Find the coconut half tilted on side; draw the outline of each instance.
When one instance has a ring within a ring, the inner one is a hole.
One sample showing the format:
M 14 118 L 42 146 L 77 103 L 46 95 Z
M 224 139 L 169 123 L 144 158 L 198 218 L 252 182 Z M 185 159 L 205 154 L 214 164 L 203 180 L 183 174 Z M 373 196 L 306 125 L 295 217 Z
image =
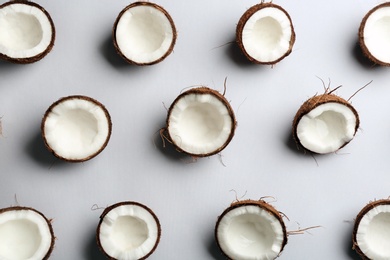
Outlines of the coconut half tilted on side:
M 17 63 L 31 63 L 40 60 L 50 52 L 54 44 L 55 36 L 55 29 L 54 24 L 48 12 L 41 6 L 33 2 L 27 1 L 17 0 L 15 1 L 10 1 L 1 5 L 0 6 L 0 58 Z
M 236 30 L 236 40 L 238 45 L 248 60 L 255 63 L 272 65 L 282 60 L 291 53 L 295 40 L 295 33 L 291 18 L 287 12 L 282 7 L 272 3 L 261 3 L 251 7 L 243 14 L 238 23 Z
M 48 109 L 43 117 L 41 126 L 42 134 L 45 144 L 50 151 L 57 157 L 64 160 L 72 162 L 80 162 L 88 160 L 99 154 L 106 146 L 110 138 L 112 126 L 110 115 L 104 106 L 96 100 L 86 96 L 75 95 L 62 98 L 52 104 Z
M 353 239 L 353 249 L 365 259 L 370 259 L 381 260 L 390 259 L 390 199 L 384 199 L 372 202 L 371 202 L 363 208 L 357 216 L 354 227 L 352 241 Z
M 252 259 L 263 260 L 274 259 L 279 256 L 287 242 L 287 232 L 281 215 L 274 207 L 262 200 L 257 201 L 253 200 L 245 200 L 234 203 L 224 211 L 218 219 L 215 229 L 215 237 L 218 245 L 221 250 L 229 259 L 242 260 Z
M 161 236 L 161 227 L 158 219 L 151 209 L 139 203 L 129 201 L 115 204 L 105 209 L 100 218 L 100 222 L 97 229 L 97 243 L 102 252 L 111 259 L 130 260 L 145 259 L 153 253 L 157 247 Z
M 127 62 L 138 65 L 151 65 L 162 61 L 172 52 L 176 41 L 177 35 L 176 29 L 173 20 L 167 11 L 162 7 L 156 4 L 149 2 L 136 2 L 129 5 L 122 10 L 115 21 L 113 31 L 113 39 L 114 45 L 117 51 Z
M 166 123 L 167 125 L 166 130 L 168 140 L 180 151 L 195 157 L 201 157 L 210 156 L 220 152 L 229 144 L 234 135 L 236 123 L 234 113 L 229 103 L 224 96 L 215 90 L 205 87 L 200 87 L 188 90 L 184 92 L 177 97 L 169 108 Z
M 31 259 L 48 259 L 53 249 L 55 241 L 54 233 L 50 222 L 43 214 L 32 208 L 16 206 L 2 209 L 0 211 L 0 259 L 16 260 Z

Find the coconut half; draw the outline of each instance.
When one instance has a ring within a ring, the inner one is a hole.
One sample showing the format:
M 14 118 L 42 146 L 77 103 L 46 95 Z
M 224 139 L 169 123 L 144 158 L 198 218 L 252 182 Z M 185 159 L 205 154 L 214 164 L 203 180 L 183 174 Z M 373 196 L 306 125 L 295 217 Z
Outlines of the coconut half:
M 248 60 L 255 63 L 272 65 L 282 60 L 291 53 L 295 40 L 295 33 L 292 21 L 289 15 L 282 7 L 272 3 L 261 3 L 251 7 L 243 14 L 238 23 L 236 30 L 236 39 L 238 45 Z
M 236 123 L 234 113 L 228 101 L 218 92 L 212 89 L 205 87 L 200 87 L 188 90 L 179 95 L 173 102 L 168 111 L 166 131 L 170 142 L 175 146 L 177 150 L 186 153 L 195 157 L 201 157 L 210 156 L 220 152 L 229 144 L 234 135 Z
M 130 260 L 145 259 L 153 253 L 157 247 L 161 236 L 161 227 L 158 219 L 151 209 L 137 202 L 122 202 L 113 205 L 105 209 L 100 218 L 100 222 L 97 229 L 97 242 L 102 252 L 111 259 Z
M 353 233 L 353 249 L 365 259 L 385 260 L 390 258 L 390 199 L 385 199 L 372 202 L 364 207 L 356 217 Z
M 6 208 L 0 210 L 0 259 L 15 260 L 27 260 L 48 259 L 53 249 L 55 241 L 54 233 L 50 222 L 43 214 L 32 208 L 18 206 Z
M 390 44 L 390 33 L 388 28 L 390 27 L 390 2 L 386 2 L 375 7 L 368 12 L 363 19 L 360 26 L 359 31 L 359 43 L 364 55 L 372 61 L 377 64 L 385 66 L 390 66 L 390 51 L 388 47 Z
M 272 206 L 262 200 L 257 201 L 253 200 L 247 200 L 234 203 L 224 211 L 218 219 L 215 229 L 215 237 L 218 245 L 221 250 L 229 259 L 242 260 L 267 260 L 277 258 L 281 253 L 287 243 L 287 233 L 284 222 L 280 213 Z
M 10 1 L 1 5 L 0 6 L 0 58 L 17 63 L 31 63 L 40 60 L 50 52 L 54 44 L 55 36 L 55 29 L 54 24 L 48 12 L 42 7 L 34 2 L 18 0 L 16 1 Z
M 167 11 L 162 7 L 156 4 L 149 2 L 136 2 L 129 5 L 122 10 L 115 21 L 113 31 L 113 39 L 114 45 L 117 51 L 127 62 L 138 65 L 151 65 L 162 61 L 172 52 L 176 41 L 177 35 L 176 29 L 173 20 Z
M 293 136 L 298 145 L 311 152 L 321 154 L 331 153 L 336 151 L 348 144 L 354 137 L 358 129 L 360 123 L 358 113 L 350 103 L 344 99 L 336 95 L 327 93 L 321 95 L 315 96 L 307 100 L 300 108 L 296 114 L 293 123 Z
M 76 95 L 62 98 L 52 104 L 46 112 L 42 120 L 41 129 L 44 141 L 48 149 L 57 157 L 64 160 L 72 162 L 80 162 L 88 160 L 99 154 L 107 145 L 111 135 L 112 127 L 111 119 L 109 114 L 105 107 L 99 102 L 89 97 Z

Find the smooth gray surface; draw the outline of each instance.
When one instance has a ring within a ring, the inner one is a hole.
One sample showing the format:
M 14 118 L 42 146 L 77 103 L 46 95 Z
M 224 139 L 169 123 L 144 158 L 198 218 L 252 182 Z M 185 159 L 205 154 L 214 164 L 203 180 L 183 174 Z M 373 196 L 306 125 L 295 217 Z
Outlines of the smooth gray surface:
M 179 33 L 174 51 L 162 64 L 146 67 L 137 67 L 126 64 L 114 51 L 111 41 L 111 29 L 117 14 L 130 2 L 122 1 L 44 1 L 38 2 L 50 12 L 57 28 L 57 38 L 52 52 L 38 63 L 23 66 L 0 62 L 0 112 L 2 127 L 0 142 L 0 207 L 15 205 L 15 195 L 19 204 L 36 208 L 52 219 L 57 240 L 51 259 L 103 259 L 95 244 L 95 230 L 102 210 L 92 210 L 94 203 L 101 207 L 125 200 L 137 201 L 152 208 L 161 221 L 163 234 L 159 246 L 150 259 L 222 259 L 214 241 L 213 230 L 217 217 L 234 199 L 258 199 L 265 196 L 273 196 L 272 205 L 287 215 L 286 225 L 289 231 L 319 225 L 323 226 L 303 235 L 291 236 L 280 259 L 357 259 L 351 248 L 350 240 L 354 217 L 369 200 L 389 197 L 390 109 L 389 68 L 373 67 L 363 58 L 357 45 L 357 31 L 364 14 L 381 1 L 356 0 L 334 1 L 292 1 L 282 0 L 273 2 L 284 7 L 292 17 L 297 37 L 292 54 L 274 67 L 248 64 L 233 43 L 236 23 L 245 10 L 257 1 L 158 1 L 172 15 Z M 194 162 L 170 148 L 163 149 L 158 131 L 165 124 L 166 108 L 183 89 L 202 84 L 222 91 L 224 78 L 228 77 L 226 95 L 236 113 L 238 125 L 235 137 L 222 154 Z M 107 148 L 95 158 L 85 163 L 73 164 L 58 161 L 46 151 L 40 136 L 40 124 L 42 116 L 51 103 L 62 97 L 74 94 L 88 95 L 103 103 L 112 115 L 113 133 Z M 315 157 L 298 152 L 291 138 L 291 123 L 298 108 L 307 98 L 324 91 L 318 76 L 333 87 L 344 85 L 336 93 L 346 98 L 373 79 L 372 84 L 355 96 L 351 101 L 360 114 L 361 126 L 354 140 L 336 154 Z

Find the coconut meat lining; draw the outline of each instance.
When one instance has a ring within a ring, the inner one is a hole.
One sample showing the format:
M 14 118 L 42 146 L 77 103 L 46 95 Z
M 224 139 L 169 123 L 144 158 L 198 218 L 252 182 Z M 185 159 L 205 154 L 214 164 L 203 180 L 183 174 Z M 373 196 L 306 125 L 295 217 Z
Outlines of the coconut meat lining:
M 301 118 L 297 126 L 297 136 L 301 144 L 307 149 L 313 152 L 320 153 L 320 154 L 325 153 L 335 152 L 346 143 L 353 139 L 355 133 L 356 123 L 356 116 L 348 106 L 334 102 L 330 102 L 319 105 Z
M 171 23 L 164 13 L 155 7 L 142 5 L 130 8 L 126 11 L 123 14 L 118 22 L 115 35 L 117 44 L 122 54 L 130 60 L 139 63 L 149 63 L 161 59 L 168 51 L 172 43 L 174 37 Z
M 114 208 L 105 215 L 100 227 L 99 237 L 101 246 L 108 255 L 116 259 L 130 260 L 131 259 L 140 259 L 149 253 L 155 246 L 158 239 L 158 225 L 152 214 L 147 210 L 142 207 L 134 205 L 123 205 Z
M 0 259 L 21 259 L 30 260 L 43 259 L 50 249 L 52 241 L 52 235 L 47 222 L 41 215 L 31 210 L 12 210 L 0 214 Z
M 43 11 L 36 7 L 26 4 L 10 4 L 0 9 L 0 53 L 13 58 L 27 58 L 36 56 L 44 52 L 50 44 L 53 32 L 51 22 Z
M 286 14 L 278 8 L 268 7 L 261 9 L 253 14 L 247 21 L 243 28 L 242 37 L 243 45 L 248 55 L 261 62 L 271 62 L 279 59 L 289 51 L 290 47 L 290 42 L 292 34 L 292 25 L 290 20 Z

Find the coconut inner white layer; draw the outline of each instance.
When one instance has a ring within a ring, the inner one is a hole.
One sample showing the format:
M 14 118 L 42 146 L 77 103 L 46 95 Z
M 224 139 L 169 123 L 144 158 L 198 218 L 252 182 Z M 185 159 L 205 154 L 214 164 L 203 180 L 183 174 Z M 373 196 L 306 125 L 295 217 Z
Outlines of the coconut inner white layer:
M 173 142 L 179 146 L 184 151 L 193 154 L 206 154 L 211 153 L 223 146 L 228 140 L 232 130 L 232 119 L 226 106 L 221 100 L 210 94 L 189 94 L 184 96 L 175 104 L 171 111 L 168 130 Z
M 292 34 L 292 25 L 289 18 L 284 12 L 277 8 L 271 7 L 263 8 L 253 14 L 247 21 L 243 28 L 242 37 L 243 45 L 248 55 L 261 62 L 271 62 L 277 60 L 287 53 L 290 48 L 290 42 Z
M 103 109 L 98 105 L 91 101 L 77 98 L 64 100 L 54 107 L 47 117 L 44 124 L 44 129 L 46 141 L 52 150 L 61 157 L 72 160 L 80 160 L 93 155 L 100 150 L 107 140 L 109 133 L 109 127 L 110 123 Z
M 322 154 L 336 151 L 346 143 L 353 139 L 355 133 L 356 123 L 356 116 L 350 108 L 342 104 L 334 102 L 328 102 L 317 107 L 302 117 L 297 126 L 297 136 L 302 145 L 307 149 L 313 152 Z
M 219 244 L 224 253 L 232 259 L 258 260 L 267 259 L 275 259 L 279 254 L 282 248 L 284 237 L 283 227 L 277 218 L 268 212 L 268 211 L 257 206 L 249 205 L 235 208 L 224 215 L 217 228 L 217 236 Z
M 13 58 L 26 58 L 33 57 L 44 52 L 50 44 L 52 37 L 53 29 L 49 20 L 45 13 L 37 7 L 26 4 L 15 3 L 6 6 L 0 9 L 0 53 Z
M 52 237 L 48 224 L 42 216 L 31 210 L 16 210 L 14 211 L 8 211 L 0 214 L 0 259 L 15 260 L 31 260 L 42 259 L 47 253 L 51 245 Z
M 378 60 L 386 63 L 390 63 L 390 49 L 387 47 L 390 46 L 390 29 L 389 31 L 390 24 L 390 7 L 382 7 L 373 12 L 367 19 L 365 25 L 363 33 L 364 41 L 367 48 L 372 55 Z
M 152 6 L 144 5 L 135 6 L 124 12 L 117 24 L 116 33 L 115 35 L 117 44 L 124 56 L 133 61 L 139 63 L 151 63 L 161 58 L 168 52 L 173 40 L 173 29 L 169 20 L 162 11 Z
M 147 210 L 137 205 L 123 205 L 115 208 L 106 214 L 100 226 L 100 230 L 99 237 L 101 246 L 108 255 L 116 259 L 128 260 L 137 259 L 144 257 L 153 249 L 158 240 L 158 225 L 152 214 Z
M 357 230 L 356 239 L 358 245 L 361 250 L 368 258 L 372 259 L 381 260 L 390 259 L 390 205 L 378 205 L 366 213 L 361 220 L 359 226 Z

